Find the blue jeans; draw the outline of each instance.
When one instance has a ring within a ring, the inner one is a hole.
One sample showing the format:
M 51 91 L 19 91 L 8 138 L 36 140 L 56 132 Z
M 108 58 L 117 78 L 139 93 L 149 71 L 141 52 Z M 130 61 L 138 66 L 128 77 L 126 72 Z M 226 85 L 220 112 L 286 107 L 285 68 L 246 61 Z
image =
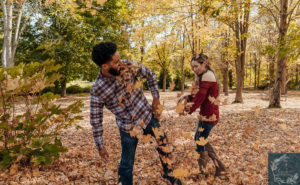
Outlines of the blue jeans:
M 211 130 L 211 129 L 216 125 L 211 123 L 200 121 L 199 120 L 198 126 L 196 131 L 194 141 L 199 140 L 200 137 L 204 137 L 206 140 L 209 135 Z M 197 144 L 197 148 L 196 151 L 198 152 L 202 152 L 206 151 L 205 148 L 205 146 L 202 146 Z M 201 132 L 200 133 L 199 128 L 203 128 L 204 130 Z
M 118 172 L 119 178 L 119 182 L 120 182 L 124 185 L 132 185 L 133 183 L 133 176 L 132 174 L 135 156 L 135 153 L 138 142 L 138 139 L 135 137 L 131 137 L 130 134 L 120 130 L 121 141 L 122 149 L 121 160 Z M 153 131 L 152 128 L 160 127 L 159 121 L 152 115 L 152 118 L 150 122 L 144 130 L 143 128 L 144 135 L 151 134 L 152 137 L 156 137 L 155 136 Z M 160 157 L 160 160 L 162 164 L 165 175 L 165 179 L 166 178 L 170 177 L 168 175 L 171 171 L 171 170 L 167 168 L 167 164 L 163 163 Z M 171 153 L 165 153 L 158 148 L 157 149 L 157 150 L 160 156 L 166 156 L 167 156 Z M 157 142 L 158 141 L 162 141 L 160 143 L 165 139 L 167 139 L 166 135 L 164 133 L 164 136 L 160 136 L 160 138 L 155 138 Z M 163 146 L 167 144 L 161 144 L 159 146 Z

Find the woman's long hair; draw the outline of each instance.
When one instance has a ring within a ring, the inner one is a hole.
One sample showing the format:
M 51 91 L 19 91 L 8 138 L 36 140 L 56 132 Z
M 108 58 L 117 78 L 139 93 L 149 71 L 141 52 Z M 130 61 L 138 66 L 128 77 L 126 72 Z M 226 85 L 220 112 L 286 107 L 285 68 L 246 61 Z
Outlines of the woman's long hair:
M 194 61 L 198 62 L 198 63 L 202 64 L 209 59 L 208 56 L 204 55 L 206 54 L 201 53 L 199 54 L 197 54 L 192 57 L 191 62 Z M 206 64 L 206 69 L 212 71 L 216 79 L 217 85 L 218 83 L 219 91 L 219 95 L 220 93 L 220 84 L 218 79 L 217 76 L 214 71 L 211 67 L 209 63 L 209 61 L 207 65 Z M 202 81 L 202 77 L 204 73 L 207 73 L 205 72 L 203 73 L 199 75 L 198 74 L 198 78 L 196 84 L 197 84 L 200 85 L 198 84 Z

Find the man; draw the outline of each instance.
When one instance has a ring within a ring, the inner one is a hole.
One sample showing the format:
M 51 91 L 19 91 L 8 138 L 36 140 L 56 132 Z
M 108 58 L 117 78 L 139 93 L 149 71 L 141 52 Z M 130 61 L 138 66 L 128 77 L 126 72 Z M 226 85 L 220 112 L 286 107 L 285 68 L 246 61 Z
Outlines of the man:
M 91 89 L 90 114 L 90 121 L 92 126 L 94 139 L 100 156 L 106 160 L 110 158 L 104 146 L 102 137 L 103 133 L 103 128 L 102 124 L 103 118 L 103 107 L 106 106 L 116 117 L 116 122 L 119 128 L 122 148 L 121 160 L 118 172 L 119 176 L 119 181 L 124 185 L 133 185 L 133 177 L 132 173 L 134 162 L 135 152 L 139 138 L 130 135 L 132 130 L 138 128 L 145 134 L 149 134 L 155 138 L 158 144 L 157 150 L 163 167 L 164 173 L 163 177 L 167 179 L 173 184 L 181 184 L 180 180 L 170 176 L 172 171 L 170 165 L 165 161 L 170 161 L 171 155 L 171 151 L 164 149 L 167 145 L 167 139 L 165 134 L 158 134 L 157 130 L 160 126 L 157 118 L 160 116 L 157 110 L 160 104 L 158 88 L 155 75 L 151 70 L 136 62 L 127 60 L 121 61 L 116 44 L 109 42 L 103 42 L 93 47 L 92 59 L 101 69 Z M 137 78 L 146 79 L 153 98 L 152 109 L 139 86 L 135 86 L 137 83 Z

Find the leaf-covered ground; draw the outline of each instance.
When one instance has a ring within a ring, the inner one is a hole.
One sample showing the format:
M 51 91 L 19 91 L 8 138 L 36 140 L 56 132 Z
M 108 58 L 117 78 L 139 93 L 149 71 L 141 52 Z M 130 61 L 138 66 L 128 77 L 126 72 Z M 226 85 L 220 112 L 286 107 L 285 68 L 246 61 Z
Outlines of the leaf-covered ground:
M 220 158 L 226 166 L 229 179 L 223 180 L 213 177 L 214 169 L 211 160 L 208 167 L 209 176 L 197 175 L 197 156 L 193 139 L 197 121 L 197 114 L 195 113 L 191 116 L 179 116 L 174 110 L 177 100 L 177 92 L 161 92 L 161 102 L 164 102 L 164 110 L 161 124 L 167 133 L 170 141 L 174 147 L 174 154 L 176 158 L 175 167 L 178 173 L 183 176 L 183 184 L 267 184 L 267 159 L 268 153 L 277 153 L 286 152 L 291 153 L 300 152 L 300 92 L 290 91 L 286 101 L 282 101 L 282 109 L 266 109 L 268 102 L 262 99 L 262 92 L 243 92 L 244 104 L 231 104 L 236 94 L 232 93 L 227 97 L 221 96 L 220 117 L 220 123 L 212 130 L 209 140 L 215 148 Z M 60 159 L 55 161 L 54 165 L 39 168 L 25 167 L 18 167 L 9 171 L 1 172 L 0 179 L 0 184 L 117 184 L 117 173 L 121 152 L 119 132 L 113 115 L 105 108 L 104 115 L 104 137 L 105 145 L 110 155 L 110 160 L 106 163 L 101 159 L 95 147 L 89 122 L 89 94 L 85 95 L 69 96 L 56 102 L 65 105 L 75 100 L 82 99 L 85 104 L 82 114 L 85 118 L 79 124 L 85 129 L 81 130 L 69 129 L 64 132 L 63 143 L 68 149 L 67 153 L 61 155 Z M 136 153 L 134 172 L 134 182 L 139 185 L 160 184 L 169 184 L 161 176 L 162 169 L 155 148 L 156 144 L 154 140 L 148 143 L 139 143 Z M 151 103 L 151 96 L 150 92 L 145 93 Z

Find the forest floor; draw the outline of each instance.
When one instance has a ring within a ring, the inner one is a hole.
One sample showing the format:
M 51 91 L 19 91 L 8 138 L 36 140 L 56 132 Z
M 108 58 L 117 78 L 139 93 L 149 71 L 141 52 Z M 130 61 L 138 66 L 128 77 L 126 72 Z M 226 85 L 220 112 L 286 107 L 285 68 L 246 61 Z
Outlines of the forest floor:
M 161 122 L 162 128 L 167 132 L 168 138 L 173 145 L 176 161 L 174 165 L 176 169 L 180 169 L 185 177 L 182 180 L 184 184 L 218 184 L 222 185 L 231 184 L 268 184 L 268 153 L 300 153 L 300 91 L 289 91 L 286 100 L 281 101 L 282 109 L 267 109 L 268 101 L 261 99 L 263 91 L 245 91 L 243 95 L 244 103 L 232 105 L 235 95 L 232 91 L 227 97 L 221 94 L 220 117 L 220 122 L 213 128 L 208 140 L 214 147 L 221 160 L 227 166 L 228 180 L 222 180 L 213 176 L 214 170 L 212 161 L 209 162 L 207 169 L 210 175 L 206 176 L 197 174 L 198 167 L 196 158 L 195 143 L 193 139 L 197 123 L 197 114 L 186 116 L 179 116 L 174 109 L 176 105 L 178 92 L 160 92 L 161 102 L 165 104 Z M 41 167 L 27 167 L 20 169 L 18 173 L 11 175 L 8 171 L 0 172 L 0 184 L 117 184 L 118 177 L 117 172 L 121 154 L 120 138 L 114 115 L 105 108 L 104 113 L 104 142 L 110 156 L 109 161 L 105 162 L 100 158 L 95 146 L 89 121 L 89 94 L 74 95 L 59 99 L 57 103 L 66 105 L 80 99 L 84 101 L 84 107 L 81 114 L 84 118 L 80 123 L 82 130 L 70 128 L 64 131 L 63 145 L 68 148 L 68 152 L 64 153 L 53 165 Z M 155 184 L 164 185 L 169 183 L 161 177 L 162 168 L 155 148 L 156 142 L 139 143 L 137 148 L 134 169 L 134 184 L 141 185 L 150 185 Z M 150 92 L 144 92 L 151 104 L 152 98 Z

